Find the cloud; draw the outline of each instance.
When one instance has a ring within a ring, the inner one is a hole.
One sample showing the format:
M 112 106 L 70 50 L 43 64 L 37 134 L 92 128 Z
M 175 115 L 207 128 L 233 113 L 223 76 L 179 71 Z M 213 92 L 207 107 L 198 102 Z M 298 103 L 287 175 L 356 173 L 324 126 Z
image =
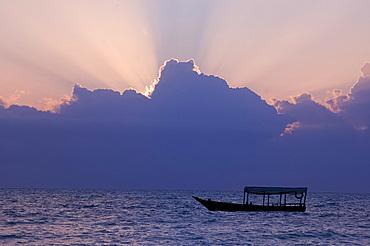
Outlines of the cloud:
M 174 120 L 180 120 L 196 122 L 206 121 L 213 125 L 225 126 L 229 127 L 236 126 L 253 131 L 268 131 L 274 134 L 281 134 L 287 121 L 284 117 L 279 116 L 274 108 L 268 104 L 259 96 L 248 88 L 230 88 L 224 79 L 216 76 L 202 74 L 192 60 L 185 62 L 180 62 L 176 60 L 169 60 L 162 69 L 160 74 L 154 91 L 151 95 L 151 103 L 156 114 L 163 119 Z
M 0 105 L 4 107 L 7 107 L 14 104 L 17 104 L 19 100 L 23 95 L 28 94 L 28 91 L 22 90 L 15 90 L 10 96 L 3 98 L 5 97 L 0 97 Z
M 370 64 L 366 63 L 362 68 L 362 76 L 360 76 L 358 80 L 347 95 L 343 95 L 340 90 L 334 90 L 332 94 L 333 94 L 333 98 L 328 100 L 326 103 L 331 110 L 336 113 L 341 117 L 349 122 L 357 129 L 363 130 L 369 128 L 370 124 L 370 81 L 369 70 Z
M 48 111 L 40 111 L 35 108 L 27 106 L 11 105 L 10 107 L 6 108 L 5 109 L 4 105 L 0 105 L 0 119 L 7 120 L 13 120 L 17 119 L 22 120 L 28 120 L 32 119 L 37 120 L 41 120 L 54 117 L 55 115 Z
M 71 97 L 67 95 L 66 95 L 58 100 L 48 97 L 43 98 L 41 102 L 42 110 L 43 111 L 49 111 L 56 114 L 59 114 L 61 106 L 63 105 L 67 105 L 70 103 L 71 99 Z
M 24 95 L 28 93 L 27 91 L 23 90 L 17 90 L 7 99 L 9 100 L 7 100 L 9 104 L 13 104 L 17 103 L 20 98 Z
M 6 104 L 4 100 L 0 97 L 0 109 L 4 109 Z
M 280 114 L 285 114 L 292 118 L 295 121 L 300 123 L 293 128 L 288 126 L 285 131 L 285 133 L 291 133 L 294 131 L 312 128 L 321 129 L 347 129 L 352 127 L 358 130 L 365 130 L 369 128 L 370 124 L 370 111 L 368 110 L 370 107 L 370 77 L 368 72 L 370 66 L 367 62 L 361 69 L 362 75 L 351 89 L 348 94 L 343 94 L 341 89 L 334 89 L 332 92 L 332 98 L 327 100 L 323 105 L 313 99 L 312 95 L 308 93 L 303 93 L 291 98 L 291 102 L 275 99 L 272 100 L 273 104 Z
M 283 133 L 280 135 L 283 136 L 287 134 L 292 134 L 294 130 L 295 130 L 301 127 L 301 123 L 298 121 L 296 122 L 291 123 L 293 124 L 288 124 L 285 129 Z
M 107 120 L 106 116 L 111 120 L 124 120 L 128 118 L 139 117 L 145 118 L 145 112 L 150 109 L 144 107 L 148 104 L 149 99 L 141 94 L 133 90 L 126 90 L 121 94 L 120 92 L 106 89 L 99 89 L 92 91 L 77 84 L 76 84 L 73 89 L 71 98 L 68 101 L 67 97 L 56 109 L 61 116 L 68 118 L 88 118 L 98 120 Z
M 0 101 L 0 187 L 57 187 L 203 189 L 239 189 L 247 184 L 264 185 L 307 185 L 314 190 L 369 191 L 367 187 L 369 168 L 367 164 L 370 155 L 363 146 L 368 146 L 370 137 L 367 130 L 355 135 L 353 129 L 342 117 L 316 102 L 311 94 L 305 93 L 292 98 L 291 102 L 274 100 L 274 106 L 268 105 L 259 95 L 247 88 L 232 88 L 220 77 L 203 74 L 192 60 L 182 62 L 172 59 L 163 65 L 149 97 L 131 89 L 121 92 L 108 89 L 90 90 L 77 84 L 73 88 L 71 96 L 63 98 L 51 112 L 39 111 L 30 107 L 13 105 L 6 109 Z
M 70 100 L 66 100 L 55 109 L 62 117 L 73 118 L 88 118 L 92 120 L 100 120 L 127 121 L 132 120 L 146 124 L 150 123 L 167 125 L 193 127 L 236 127 L 253 132 L 270 135 L 278 135 L 284 131 L 285 126 L 288 122 L 287 118 L 278 115 L 275 108 L 269 105 L 259 96 L 248 88 L 230 88 L 224 79 L 216 76 L 202 74 L 192 59 L 183 63 L 172 58 L 162 66 L 158 77 L 153 87 L 154 89 L 149 98 L 131 89 L 121 93 L 117 91 L 102 89 L 92 91 L 77 84 L 74 86 Z
M 273 100 L 274 105 L 277 109 L 280 114 L 285 114 L 292 118 L 295 123 L 293 128 L 289 127 L 284 131 L 290 133 L 294 130 L 310 130 L 314 129 L 319 130 L 345 129 L 349 129 L 352 127 L 347 122 L 324 106 L 320 104 L 314 100 L 311 94 L 307 93 L 303 93 L 292 98 L 292 101 L 290 102 L 284 100 L 280 101 L 276 99 Z
M 361 68 L 362 76 L 363 77 L 370 76 L 370 63 L 365 63 L 363 67 Z

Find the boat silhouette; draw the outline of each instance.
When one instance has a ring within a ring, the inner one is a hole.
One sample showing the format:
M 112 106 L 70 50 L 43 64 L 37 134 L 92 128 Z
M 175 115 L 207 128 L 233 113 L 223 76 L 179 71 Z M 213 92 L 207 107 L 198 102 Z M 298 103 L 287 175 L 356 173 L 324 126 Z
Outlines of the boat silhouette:
M 195 196 L 192 197 L 204 206 L 211 211 L 284 211 L 301 212 L 305 212 L 306 208 L 306 204 L 307 188 L 305 187 L 294 188 L 288 187 L 245 187 L 244 190 L 243 203 L 241 204 L 226 202 L 212 201 L 211 199 L 205 200 Z M 260 195 L 263 197 L 262 204 L 254 204 L 248 200 L 250 194 Z M 270 196 L 279 196 L 279 203 L 270 203 Z M 293 195 L 298 201 L 287 203 L 287 195 Z

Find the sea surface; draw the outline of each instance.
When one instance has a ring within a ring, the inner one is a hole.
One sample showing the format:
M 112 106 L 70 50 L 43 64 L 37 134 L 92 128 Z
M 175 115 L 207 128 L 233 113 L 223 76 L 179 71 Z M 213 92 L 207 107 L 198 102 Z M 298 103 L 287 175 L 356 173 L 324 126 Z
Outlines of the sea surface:
M 307 212 L 210 212 L 191 197 L 193 195 L 208 199 L 223 201 L 242 202 L 242 191 L 171 191 L 149 190 L 87 190 L 55 189 L 0 189 L 0 245 L 370 245 L 370 194 L 320 193 L 307 193 Z

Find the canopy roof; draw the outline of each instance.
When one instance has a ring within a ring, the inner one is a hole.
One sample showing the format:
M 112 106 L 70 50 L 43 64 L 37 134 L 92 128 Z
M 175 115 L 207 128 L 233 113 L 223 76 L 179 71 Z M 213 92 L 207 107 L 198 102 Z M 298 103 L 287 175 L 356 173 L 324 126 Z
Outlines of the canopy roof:
M 307 191 L 307 187 L 298 187 L 294 188 L 288 187 L 250 187 L 246 186 L 244 189 L 244 191 L 249 193 L 256 194 L 289 194 L 302 193 L 306 193 Z

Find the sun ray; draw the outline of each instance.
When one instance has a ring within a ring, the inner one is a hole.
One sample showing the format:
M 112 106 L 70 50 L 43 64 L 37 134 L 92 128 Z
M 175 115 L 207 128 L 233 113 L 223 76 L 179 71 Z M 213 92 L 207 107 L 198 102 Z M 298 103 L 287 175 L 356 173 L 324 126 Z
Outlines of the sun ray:
M 114 0 L 70 1 L 61 1 L 55 0 L 34 2 L 18 0 L 16 1 L 0 1 L 0 27 L 2 38 L 0 42 L 0 84 L 4 94 L 10 95 L 17 90 L 35 91 L 29 95 L 58 99 L 69 92 L 73 83 L 80 83 L 92 89 L 101 88 L 110 88 L 121 91 L 131 87 L 143 92 L 156 79 L 159 66 L 172 57 L 181 60 L 194 59 L 204 73 L 217 75 L 226 79 L 232 87 L 247 86 L 265 98 L 272 97 L 285 98 L 306 91 L 319 93 L 323 90 L 330 90 L 339 87 L 345 90 L 349 88 L 358 75 L 358 68 L 369 59 L 370 51 L 369 45 L 370 37 L 365 31 L 370 18 L 366 11 L 370 6 L 370 2 L 361 0 L 357 2 L 343 1 L 308 2 L 285 0 L 277 2 L 253 1 L 198 1 L 194 0 L 186 1 L 161 0 L 157 1 L 139 0 L 118 1 Z M 8 56 L 15 56 L 10 64 Z M 27 62 L 30 66 L 26 66 L 22 60 Z M 38 68 L 31 72 L 32 67 Z M 22 101 L 27 104 L 31 101 Z

